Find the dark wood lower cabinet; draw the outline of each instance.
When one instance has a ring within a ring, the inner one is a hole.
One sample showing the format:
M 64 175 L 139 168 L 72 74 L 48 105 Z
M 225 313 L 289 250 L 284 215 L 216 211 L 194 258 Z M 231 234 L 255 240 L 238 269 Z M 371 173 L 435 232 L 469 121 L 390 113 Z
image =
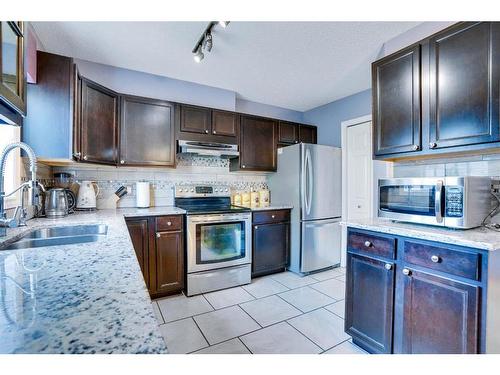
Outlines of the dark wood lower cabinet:
M 413 354 L 473 354 L 478 352 L 480 287 L 452 280 L 427 273 L 404 268 L 406 275 L 401 272 L 403 299 L 402 297 L 403 307 L 402 352 Z
M 253 223 L 253 242 L 252 265 L 252 277 L 256 277 L 283 271 L 285 270 L 288 264 L 290 245 L 290 210 L 284 210 L 282 211 L 267 211 L 254 213 Z
M 152 298 L 155 298 L 176 293 L 180 293 L 184 287 L 184 248 L 182 216 L 169 216 L 167 217 L 147 217 L 126 219 L 127 225 L 140 267 L 150 294 Z M 174 222 L 171 230 L 164 230 L 162 225 L 163 221 Z M 157 227 L 161 231 L 156 231 Z
M 346 286 L 347 290 L 345 330 L 356 342 L 374 353 L 391 353 L 392 349 L 393 317 L 395 281 L 395 267 L 391 261 L 384 261 L 349 253 L 347 257 L 347 271 Z
M 498 287 L 488 284 L 488 254 L 481 250 L 410 238 L 377 233 L 349 228 L 346 285 L 346 308 L 345 331 L 352 336 L 355 343 L 372 353 L 427 354 L 464 354 L 496 352 L 494 344 L 487 349 L 486 335 L 497 335 L 497 332 L 487 333 L 486 318 L 495 321 L 487 304 L 497 302 L 487 300 L 486 289 Z M 356 237 L 363 237 L 367 244 L 373 244 L 382 237 L 392 240 L 396 245 L 396 260 L 385 259 L 375 252 L 369 253 L 353 246 Z M 461 272 L 470 268 L 472 263 L 478 272 Z M 470 262 L 470 258 L 479 258 L 478 262 Z M 419 252 L 415 251 L 417 244 Z

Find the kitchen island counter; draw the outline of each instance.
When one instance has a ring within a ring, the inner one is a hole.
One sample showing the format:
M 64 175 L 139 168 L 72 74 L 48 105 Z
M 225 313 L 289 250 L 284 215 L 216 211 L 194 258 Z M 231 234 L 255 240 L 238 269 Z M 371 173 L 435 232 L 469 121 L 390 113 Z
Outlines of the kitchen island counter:
M 167 349 L 158 328 L 147 289 L 136 257 L 124 218 L 129 217 L 182 214 L 183 210 L 173 207 L 157 207 L 149 209 L 133 209 L 103 210 L 87 213 L 81 212 L 59 219 L 35 219 L 28 221 L 28 227 L 8 229 L 6 237 L 0 238 L 0 249 L 21 237 L 30 230 L 54 226 L 89 224 L 104 224 L 108 227 L 106 236 L 96 242 L 13 250 L 0 250 L 0 353 L 166 353 Z

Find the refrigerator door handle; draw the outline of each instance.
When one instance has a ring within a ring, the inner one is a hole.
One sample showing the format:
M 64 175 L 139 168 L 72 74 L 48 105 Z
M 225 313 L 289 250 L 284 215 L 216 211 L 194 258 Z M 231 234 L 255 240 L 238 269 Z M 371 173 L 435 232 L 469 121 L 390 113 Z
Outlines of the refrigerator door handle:
M 306 177 L 306 187 L 305 191 L 306 195 L 305 200 L 306 200 L 305 204 L 306 208 L 306 214 L 309 215 L 310 213 L 312 203 L 313 181 L 312 167 L 311 154 L 309 149 L 306 149 L 305 161 Z

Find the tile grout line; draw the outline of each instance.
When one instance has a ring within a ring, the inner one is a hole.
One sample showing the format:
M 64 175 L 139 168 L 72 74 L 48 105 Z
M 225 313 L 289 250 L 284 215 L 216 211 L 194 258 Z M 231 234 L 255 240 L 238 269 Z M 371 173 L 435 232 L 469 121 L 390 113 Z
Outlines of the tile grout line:
M 202 335 L 208 345 L 207 347 L 210 347 L 211 345 L 209 341 L 205 335 L 201 328 L 193 317 L 189 318 L 192 320 Z M 205 348 L 200 348 L 202 349 L 197 349 L 200 350 Z
M 345 343 L 345 342 L 351 340 L 349 339 L 351 338 L 347 339 L 327 349 L 326 349 L 321 353 L 319 354 L 323 354 L 328 351 L 336 347 L 337 347 L 342 344 Z
M 249 347 L 245 344 L 241 338 L 241 336 L 238 336 L 236 339 L 240 341 L 245 348 L 251 353 L 249 354 L 254 354 Z
M 320 306 L 308 311 L 304 311 L 302 310 L 298 307 L 287 301 L 280 296 L 281 295 L 276 294 L 277 298 L 278 297 L 293 307 L 302 312 L 303 313 L 299 315 L 304 315 L 322 308 L 326 308 L 324 307 L 338 302 L 341 300 L 337 300 L 331 297 L 327 296 L 328 297 L 334 300 L 334 302 L 324 305 Z M 290 319 L 296 318 L 294 317 L 292 318 L 287 318 Z M 326 295 L 320 292 L 322 294 L 326 296 Z
M 291 327 L 302 336 L 304 337 L 314 345 L 320 349 L 321 350 L 323 350 L 321 346 L 316 343 L 311 339 L 295 327 L 286 320 L 283 322 L 287 324 Z M 318 353 L 319 354 L 322 352 Z

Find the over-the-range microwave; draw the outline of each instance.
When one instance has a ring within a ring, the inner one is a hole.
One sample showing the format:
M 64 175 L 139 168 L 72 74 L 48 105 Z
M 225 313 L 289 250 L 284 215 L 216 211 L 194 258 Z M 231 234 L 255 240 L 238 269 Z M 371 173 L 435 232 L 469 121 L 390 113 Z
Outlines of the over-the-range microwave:
M 404 178 L 380 179 L 378 184 L 379 196 L 378 216 L 395 220 L 454 228 L 467 229 L 480 226 L 485 218 L 491 210 L 491 181 L 490 177 L 467 176 L 461 177 Z

